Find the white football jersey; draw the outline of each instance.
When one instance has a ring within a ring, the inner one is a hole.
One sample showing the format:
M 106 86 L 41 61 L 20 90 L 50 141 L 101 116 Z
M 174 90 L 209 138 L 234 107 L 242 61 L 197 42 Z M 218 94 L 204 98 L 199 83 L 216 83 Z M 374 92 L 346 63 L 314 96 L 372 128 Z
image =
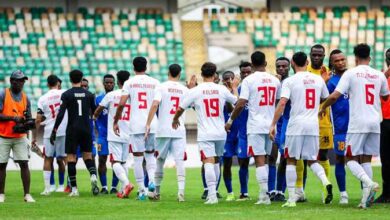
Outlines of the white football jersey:
M 380 133 L 381 110 L 380 103 L 380 96 L 384 96 L 389 94 L 387 82 L 386 78 L 383 73 L 376 70 L 366 65 L 360 65 L 348 70 L 343 74 L 335 90 L 343 94 L 347 93 L 349 96 L 349 116 L 348 133 Z
M 225 87 L 221 85 L 216 84 L 212 82 L 207 82 L 201 84 L 194 88 L 188 91 L 188 94 L 180 104 L 180 107 L 184 109 L 194 106 L 195 110 L 197 114 L 197 127 L 198 131 L 197 140 L 200 141 L 211 141 L 226 140 L 226 132 L 224 128 L 225 123 L 224 119 L 223 108 L 226 101 L 233 104 L 237 101 L 237 97 L 230 93 L 230 91 Z
M 64 90 L 53 89 L 51 90 L 50 90 L 45 94 L 39 98 L 38 103 L 38 112 L 41 112 L 45 118 L 44 123 L 44 133 L 43 137 L 46 138 L 50 138 L 50 136 L 54 126 L 56 118 L 58 114 L 61 102 L 61 96 L 64 91 Z M 57 136 L 65 136 L 68 118 L 67 113 L 66 111 L 63 119 L 57 131 Z
M 321 98 L 327 98 L 329 94 L 325 83 L 321 76 L 313 74 L 309 72 L 299 72 L 283 81 L 282 88 L 281 97 L 288 98 L 291 102 L 291 106 L 290 117 L 285 135 L 308 135 L 319 136 L 319 124 L 318 115 Z
M 122 95 L 122 91 L 123 90 L 120 89 L 107 93 L 99 104 L 99 105 L 104 107 L 108 109 L 107 140 L 110 141 L 125 143 L 128 143 L 129 139 L 130 120 L 131 110 L 130 104 L 130 100 L 127 101 L 122 112 L 122 116 L 118 122 L 120 132 L 120 136 L 118 136 L 114 133 L 113 126 L 115 115 Z
M 122 94 L 129 95 L 132 110 L 131 108 L 130 121 L 131 121 L 130 128 L 130 134 L 144 134 L 145 132 L 147 119 L 149 111 L 153 101 L 155 89 L 159 83 L 159 81 L 153 78 L 146 75 L 135 75 L 135 76 L 126 81 L 122 90 Z M 155 116 L 151 124 L 150 133 L 156 133 L 157 125 L 157 119 Z
M 182 138 L 186 137 L 186 131 L 184 125 L 185 117 L 184 113 L 180 119 L 180 125 L 177 130 L 172 128 L 172 121 L 175 114 L 180 104 L 187 93 L 188 89 L 179 82 L 168 81 L 159 85 L 156 89 L 155 93 L 154 100 L 159 101 L 160 103 L 158 111 L 158 120 L 159 124 L 157 130 L 156 137 L 173 137 Z
M 276 99 L 280 99 L 280 95 L 281 85 L 279 79 L 272 75 L 266 72 L 255 72 L 243 80 L 241 87 L 240 99 L 248 100 L 248 106 L 249 110 L 247 124 L 247 134 L 268 134 L 271 125 L 275 110 Z

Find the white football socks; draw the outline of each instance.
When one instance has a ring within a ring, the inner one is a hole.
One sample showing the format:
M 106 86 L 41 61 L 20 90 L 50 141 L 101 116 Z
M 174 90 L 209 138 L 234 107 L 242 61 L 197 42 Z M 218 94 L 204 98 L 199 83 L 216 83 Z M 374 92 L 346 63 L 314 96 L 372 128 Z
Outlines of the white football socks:
M 208 197 L 211 198 L 217 197 L 216 196 L 216 184 L 217 180 L 215 170 L 215 165 L 211 163 L 205 163 L 204 166 L 206 183 L 208 188 Z
M 148 174 L 149 180 L 149 182 L 153 182 L 155 181 L 156 163 L 156 158 L 154 157 L 154 153 L 145 153 L 144 156 L 145 154 L 146 165 L 146 169 Z
M 256 168 L 256 178 L 259 186 L 259 190 L 260 194 L 264 195 L 265 194 L 268 192 L 268 176 L 267 167 L 265 166 L 261 166 Z
M 361 181 L 367 186 L 372 184 L 373 182 L 369 176 L 367 174 L 361 165 L 357 162 L 353 160 L 351 160 L 347 162 L 347 165 L 349 169 L 350 169 L 352 174 Z
M 144 176 L 143 165 L 142 165 L 144 157 L 142 156 L 134 156 L 134 173 L 137 184 L 139 188 L 139 191 L 144 191 Z
M 125 186 L 129 184 L 128 176 L 127 175 L 126 171 L 122 165 L 119 163 L 117 162 L 113 164 L 112 167 L 115 173 L 115 174 L 120 181 L 121 181 L 123 187 L 124 186 Z
M 295 202 L 295 188 L 297 179 L 296 166 L 297 165 L 287 165 L 286 168 L 286 184 L 288 189 L 289 197 L 288 201 L 291 202 Z
M 155 174 L 155 179 L 156 193 L 159 194 L 160 192 L 160 187 L 163 177 L 164 173 L 163 168 L 165 161 L 166 160 L 161 159 L 157 159 L 157 164 Z
M 310 167 L 315 174 L 321 181 L 324 187 L 325 186 L 331 184 L 328 179 L 322 166 L 317 162 L 315 163 L 313 163 Z
M 43 173 L 44 179 L 45 191 L 50 191 L 50 182 L 51 172 L 53 171 L 45 171 L 44 169 Z
M 177 176 L 178 186 L 178 190 L 179 194 L 185 195 L 184 194 L 185 184 L 185 173 L 184 160 L 175 160 L 176 166 Z

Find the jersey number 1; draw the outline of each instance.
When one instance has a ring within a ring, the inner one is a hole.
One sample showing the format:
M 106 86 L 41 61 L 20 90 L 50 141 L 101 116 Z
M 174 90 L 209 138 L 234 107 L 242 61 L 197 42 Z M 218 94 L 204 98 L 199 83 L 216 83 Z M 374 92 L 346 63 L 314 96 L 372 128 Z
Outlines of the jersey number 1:
M 78 106 L 78 115 L 81 116 L 82 116 L 82 100 L 77 100 Z
M 210 99 L 204 99 L 203 101 L 205 105 L 206 112 L 206 116 L 209 117 L 219 117 L 219 99 L 217 98 L 214 98 Z

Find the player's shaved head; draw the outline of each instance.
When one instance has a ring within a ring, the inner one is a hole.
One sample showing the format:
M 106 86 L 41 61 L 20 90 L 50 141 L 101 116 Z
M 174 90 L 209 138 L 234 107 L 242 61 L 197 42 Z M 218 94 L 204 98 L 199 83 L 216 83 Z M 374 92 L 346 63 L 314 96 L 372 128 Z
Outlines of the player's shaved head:
M 225 81 L 230 80 L 228 79 L 233 79 L 235 75 L 234 74 L 232 71 L 225 71 L 222 75 L 222 80 Z
M 204 77 L 208 78 L 213 77 L 217 70 L 217 68 L 215 64 L 210 62 L 207 62 L 203 64 L 201 68 L 201 73 L 202 77 Z
M 323 63 L 325 56 L 325 48 L 320 44 L 316 44 L 312 46 L 310 52 L 310 58 L 311 66 L 315 69 L 320 69 L 323 64 Z
M 133 63 L 134 71 L 139 72 L 145 72 L 147 68 L 147 62 L 146 58 L 142 57 L 136 57 L 133 59 Z
M 131 74 L 127 71 L 125 70 L 121 70 L 117 72 L 116 77 L 117 75 L 118 85 L 123 85 L 125 82 L 126 81 L 129 79 L 130 75 Z
M 341 74 L 345 72 L 347 68 L 346 62 L 346 58 L 342 51 L 338 49 L 334 49 L 330 54 L 329 61 L 329 68 L 336 74 Z
M 79 70 L 75 69 L 77 70 L 74 70 L 70 71 L 69 75 L 70 79 L 71 82 L 75 84 L 80 83 L 82 81 L 83 77 L 83 73 Z
M 109 91 L 113 91 L 115 84 L 115 77 L 111 74 L 106 74 L 105 76 L 104 74 L 103 81 L 103 85 L 106 93 L 111 92 Z
M 288 76 L 290 68 L 290 60 L 288 58 L 284 57 L 281 57 L 277 58 L 275 64 L 276 68 L 276 72 L 280 77 L 281 75 L 282 80 L 286 78 Z
M 252 64 L 249 62 L 243 61 L 245 62 L 243 62 L 239 65 L 240 71 L 240 76 L 241 80 L 245 79 L 248 75 L 252 73 Z
M 175 78 L 180 75 L 182 69 L 180 65 L 176 64 L 171 64 L 169 67 L 169 74 L 173 77 Z

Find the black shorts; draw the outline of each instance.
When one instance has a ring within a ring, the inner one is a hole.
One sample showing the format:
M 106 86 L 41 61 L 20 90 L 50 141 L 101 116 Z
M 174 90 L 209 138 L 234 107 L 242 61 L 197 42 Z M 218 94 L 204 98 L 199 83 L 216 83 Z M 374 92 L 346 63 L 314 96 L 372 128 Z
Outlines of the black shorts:
M 92 140 L 92 136 L 90 133 L 86 132 L 79 132 L 75 133 L 71 132 L 73 133 L 68 133 L 66 134 L 65 143 L 65 153 L 70 154 L 77 154 L 77 149 L 80 145 L 80 152 L 92 152 L 92 147 L 93 143 Z

